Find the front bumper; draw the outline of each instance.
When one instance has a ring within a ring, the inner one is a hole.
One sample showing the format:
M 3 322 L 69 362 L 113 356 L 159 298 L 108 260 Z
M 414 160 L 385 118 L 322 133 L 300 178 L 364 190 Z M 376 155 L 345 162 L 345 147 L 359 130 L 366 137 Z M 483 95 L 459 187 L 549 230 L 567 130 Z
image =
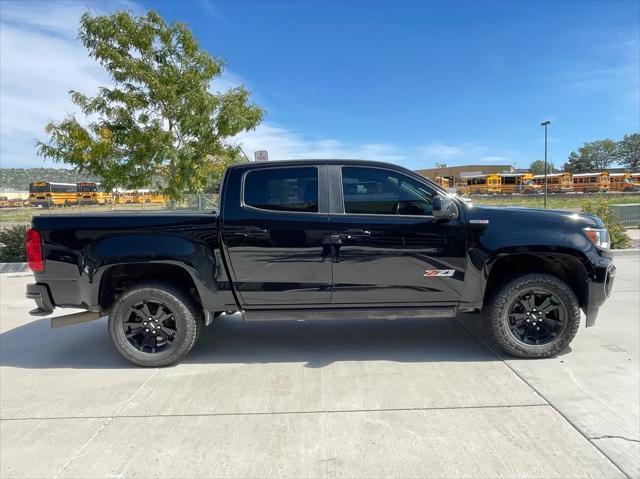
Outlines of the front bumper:
M 55 307 L 51 298 L 51 295 L 47 286 L 43 284 L 29 284 L 28 283 L 25 296 L 29 299 L 33 299 L 36 303 L 37 309 L 31 310 L 29 314 L 33 316 L 45 316 L 52 313 Z
M 594 326 L 600 307 L 612 293 L 616 270 L 611 258 L 599 257 L 598 264 L 593 266 L 593 273 L 589 281 L 589 286 L 588 305 L 584 310 L 586 317 L 586 327 Z

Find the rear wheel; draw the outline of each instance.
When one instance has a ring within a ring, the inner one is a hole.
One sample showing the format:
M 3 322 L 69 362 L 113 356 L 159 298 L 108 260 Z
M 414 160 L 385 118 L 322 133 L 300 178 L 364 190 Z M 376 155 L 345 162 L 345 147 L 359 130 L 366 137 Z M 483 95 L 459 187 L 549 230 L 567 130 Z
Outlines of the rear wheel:
M 524 358 L 541 358 L 553 356 L 566 348 L 576 335 L 580 322 L 580 309 L 576 296 L 566 283 L 553 276 L 545 274 L 528 274 L 514 278 L 505 284 L 489 299 L 485 312 L 493 336 L 504 350 L 514 356 Z
M 139 366 L 152 367 L 160 367 L 169 365 L 178 361 L 188 353 L 196 342 L 203 324 L 194 301 L 187 295 L 174 287 L 160 283 L 143 283 L 129 290 L 116 301 L 108 320 L 109 335 L 118 352 L 127 360 Z

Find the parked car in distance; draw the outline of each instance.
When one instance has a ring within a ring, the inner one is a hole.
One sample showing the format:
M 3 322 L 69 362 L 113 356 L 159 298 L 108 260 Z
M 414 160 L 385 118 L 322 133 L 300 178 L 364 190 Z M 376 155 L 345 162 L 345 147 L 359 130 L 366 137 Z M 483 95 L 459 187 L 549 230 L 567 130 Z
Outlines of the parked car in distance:
M 588 327 L 595 322 L 599 307 L 611 293 L 615 274 L 608 234 L 601 220 L 594 216 L 541 209 L 480 207 L 451 196 L 430 180 L 399 166 L 384 163 L 347 160 L 302 160 L 239 164 L 227 169 L 220 194 L 220 212 L 191 214 L 170 212 L 138 214 L 44 215 L 34 217 L 26 239 L 28 261 L 36 279 L 25 294 L 37 302 L 33 315 L 48 315 L 56 308 L 83 308 L 83 312 L 51 319 L 54 327 L 108 317 L 108 332 L 116 349 L 128 360 L 140 366 L 165 366 L 180 360 L 194 345 L 203 327 L 223 312 L 240 312 L 246 321 L 330 318 L 410 318 L 455 317 L 458 312 L 480 310 L 499 345 L 512 355 L 527 358 L 550 357 L 566 348 L 578 331 L 582 309 Z

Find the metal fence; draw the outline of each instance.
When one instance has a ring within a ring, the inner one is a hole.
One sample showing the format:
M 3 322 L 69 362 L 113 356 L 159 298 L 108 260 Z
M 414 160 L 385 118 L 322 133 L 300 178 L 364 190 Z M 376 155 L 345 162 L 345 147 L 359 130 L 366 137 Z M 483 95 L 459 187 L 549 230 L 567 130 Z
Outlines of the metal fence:
M 110 212 L 125 213 L 169 211 L 217 211 L 219 203 L 219 194 L 188 194 L 181 200 L 177 202 L 147 202 L 120 204 L 86 205 L 72 205 L 65 207 L 54 207 L 50 208 L 38 207 L 13 207 L 0 209 L 0 229 L 16 224 L 30 222 L 32 217 L 40 215 L 75 214 L 83 214 L 106 213 Z
M 625 226 L 640 226 L 640 203 L 633 204 L 610 205 L 610 210 L 619 218 L 621 223 Z

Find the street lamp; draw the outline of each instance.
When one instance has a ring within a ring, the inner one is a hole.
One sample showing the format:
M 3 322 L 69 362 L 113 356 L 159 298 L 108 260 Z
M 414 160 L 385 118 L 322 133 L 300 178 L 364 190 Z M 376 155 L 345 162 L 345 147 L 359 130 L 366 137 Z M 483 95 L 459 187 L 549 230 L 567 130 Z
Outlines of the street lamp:
M 551 122 L 547 120 L 541 123 L 544 128 L 545 139 L 544 154 L 544 208 L 547 209 L 547 132 L 548 126 Z

